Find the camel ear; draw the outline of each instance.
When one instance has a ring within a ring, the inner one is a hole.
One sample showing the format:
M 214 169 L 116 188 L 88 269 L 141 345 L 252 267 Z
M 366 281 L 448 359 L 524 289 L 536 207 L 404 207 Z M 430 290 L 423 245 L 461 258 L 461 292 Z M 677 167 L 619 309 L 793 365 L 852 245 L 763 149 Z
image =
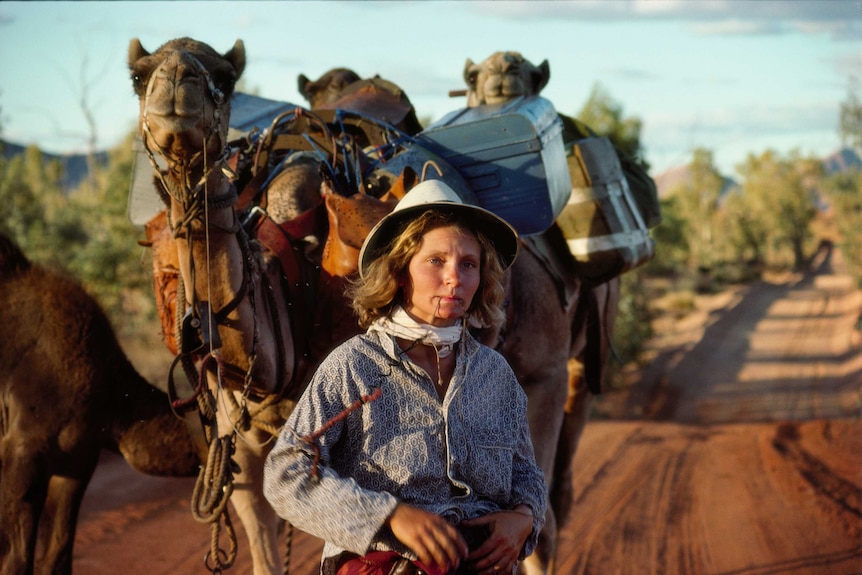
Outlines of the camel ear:
M 224 54 L 224 59 L 231 63 L 235 71 L 235 79 L 239 79 L 243 72 L 246 64 L 246 55 L 243 40 L 238 39 L 231 50 Z
M 414 169 L 410 166 L 406 166 L 386 194 L 398 200 L 402 199 L 406 193 L 418 183 L 418 176 Z
M 475 65 L 471 58 L 467 58 L 464 68 L 463 73 L 463 77 L 465 82 L 468 86 L 473 87 L 475 82 L 476 73 L 473 69 Z
M 150 55 L 150 53 L 144 49 L 138 38 L 133 38 L 130 42 L 128 52 L 128 64 L 131 69 L 136 62 L 142 58 Z
M 538 95 L 545 86 L 546 86 L 550 79 L 550 66 L 548 60 L 544 59 L 538 68 L 539 72 L 534 79 L 535 94 Z
M 307 92 L 306 87 L 310 82 L 309 78 L 303 74 L 301 72 L 298 76 L 297 81 L 298 92 L 302 96 L 308 100 L 308 96 Z

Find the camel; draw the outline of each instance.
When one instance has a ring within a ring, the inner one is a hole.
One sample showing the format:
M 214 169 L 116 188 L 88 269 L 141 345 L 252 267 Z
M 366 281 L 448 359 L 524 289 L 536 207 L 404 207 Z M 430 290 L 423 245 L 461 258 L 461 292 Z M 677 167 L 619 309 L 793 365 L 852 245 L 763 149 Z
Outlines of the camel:
M 6 575 L 30 573 L 71 574 L 76 521 L 84 494 L 103 448 L 119 452 L 135 470 L 153 475 L 194 476 L 201 460 L 184 423 L 173 415 L 165 393 L 154 387 L 138 374 L 123 352 L 103 311 L 77 282 L 62 272 L 32 264 L 10 238 L 0 233 L 0 322 L 5 327 L 0 352 L 0 481 L 0 573 Z
M 279 520 L 262 495 L 263 460 L 300 390 L 307 359 L 300 350 L 302 342 L 291 325 L 305 306 L 282 278 L 279 258 L 263 250 L 258 242 L 250 241 L 233 207 L 238 198 L 225 155 L 231 94 L 245 66 L 245 49 L 241 39 L 223 56 L 207 45 L 186 37 L 166 43 L 151 54 L 135 38 L 130 42 L 128 59 L 132 82 L 140 103 L 139 132 L 153 163 L 156 185 L 168 207 L 167 216 L 175 242 L 180 284 L 177 307 L 192 310 L 181 333 L 196 335 L 182 338 L 178 359 L 203 358 L 199 394 L 216 414 L 210 423 L 208 459 L 221 473 L 210 496 L 214 501 L 200 512 L 210 520 L 216 536 L 223 525 L 230 537 L 233 533 L 226 506 L 228 499 L 245 527 L 255 575 L 273 575 L 282 571 L 278 545 Z M 236 556 L 233 542 L 226 553 L 215 545 L 207 557 L 207 568 L 229 568 Z M 153 159 L 157 153 L 167 164 L 163 171 Z
M 277 519 L 261 497 L 260 480 L 263 458 L 322 352 L 359 329 L 350 314 L 332 315 L 339 324 L 320 324 L 320 306 L 336 302 L 341 294 L 315 293 L 331 283 L 302 274 L 310 268 L 305 257 L 292 258 L 295 237 L 281 228 L 288 248 L 279 256 L 264 237 L 250 237 L 238 220 L 247 208 L 235 209 L 237 192 L 225 154 L 230 92 L 245 66 L 245 51 L 241 40 L 222 56 L 207 45 L 185 37 L 168 42 L 151 54 L 134 38 L 129 46 L 129 67 L 140 105 L 139 131 L 153 163 L 156 186 L 168 206 L 168 218 L 177 246 L 177 265 L 185 299 L 179 307 L 191 309 L 177 330 L 182 337 L 178 357 L 197 357 L 207 377 L 201 388 L 217 396 L 217 432 L 212 435 L 211 451 L 224 443 L 234 445 L 238 467 L 229 499 L 247 530 L 255 575 L 274 574 L 282 570 L 276 559 Z M 551 480 L 564 422 L 563 406 L 568 396 L 568 361 L 582 336 L 571 328 L 583 321 L 577 297 L 555 298 L 553 293 L 579 293 L 580 281 L 570 273 L 561 285 L 552 278 L 541 259 L 526 242 L 509 275 L 507 321 L 504 330 L 476 335 L 507 357 L 529 397 L 529 416 L 539 462 Z M 355 252 L 369 227 L 395 204 L 387 194 L 409 186 L 433 164 L 432 177 L 443 177 L 456 191 L 468 186 L 453 168 L 416 145 L 406 145 L 364 182 L 387 182 L 379 190 L 343 189 L 344 173 L 327 175 L 320 187 L 331 225 L 313 232 L 325 241 L 324 254 L 347 254 L 339 275 L 356 273 Z M 546 546 L 523 566 L 529 575 L 553 572 L 553 547 Z M 356 203 L 348 209 L 376 216 L 356 218 L 350 230 L 334 229 L 351 218 L 335 217 L 342 195 Z M 225 569 L 230 563 L 217 548 L 209 558 Z M 307 133 L 318 147 L 335 138 Z M 270 197 L 284 193 L 290 198 L 295 190 L 269 187 Z M 546 529 L 555 534 L 554 514 L 549 514 Z M 295 282 L 296 273 L 287 268 L 297 268 L 307 281 Z M 297 111 L 298 117 L 316 118 L 311 112 Z M 340 242 L 353 249 L 329 249 Z M 607 356 L 607 341 L 603 339 L 601 354 Z M 166 168 L 160 168 L 155 156 L 160 155 Z M 563 240 L 551 233 L 548 242 Z M 312 289 L 294 289 L 300 283 Z M 325 346 L 314 344 L 329 337 Z M 293 219 L 304 219 L 304 211 Z
M 451 91 L 450 96 L 466 95 L 468 108 L 484 104 L 499 104 L 521 96 L 538 95 L 550 80 L 550 66 L 546 59 L 536 66 L 516 51 L 498 51 L 477 64 L 468 58 L 463 69 L 463 77 L 467 87 L 466 91 Z M 616 153 L 647 229 L 652 228 L 662 222 L 655 183 L 641 164 L 634 158 L 615 146 Z M 597 135 L 590 127 L 573 117 L 558 113 L 563 126 L 563 138 L 567 149 L 576 141 Z
M 297 79 L 299 93 L 308 101 L 311 108 L 316 109 L 332 103 L 339 99 L 343 90 L 349 85 L 362 79 L 357 73 L 347 68 L 333 68 L 314 81 L 310 80 L 306 75 L 300 74 Z
M 521 96 L 538 95 L 547 84 L 550 78 L 550 67 L 548 61 L 544 60 L 537 66 L 528 61 L 518 52 L 510 51 L 506 52 L 496 52 L 477 65 L 468 57 L 463 74 L 468 87 L 466 105 L 471 108 L 484 104 L 499 104 Z
M 309 80 L 303 73 L 298 76 L 299 91 L 308 102 L 312 110 L 339 109 L 349 110 L 367 115 L 389 124 L 404 133 L 412 136 L 418 134 L 422 129 L 414 108 L 404 91 L 397 85 L 376 75 L 372 78 L 362 79 L 353 71 L 347 68 L 332 68 L 315 81 Z

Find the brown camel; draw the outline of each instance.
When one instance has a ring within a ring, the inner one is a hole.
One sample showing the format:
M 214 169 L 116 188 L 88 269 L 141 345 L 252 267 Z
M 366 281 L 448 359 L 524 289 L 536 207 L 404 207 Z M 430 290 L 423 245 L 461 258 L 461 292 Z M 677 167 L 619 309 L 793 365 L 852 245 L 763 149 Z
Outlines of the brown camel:
M 620 291 L 620 277 L 615 277 L 591 288 L 588 293 L 594 313 L 592 321 L 600 322 L 599 329 L 587 330 L 588 321 L 574 327 L 577 336 L 572 346 L 568 370 L 568 391 L 562 432 L 557 446 L 536 446 L 537 451 L 556 450 L 553 458 L 539 457 L 547 463 L 552 461 L 549 514 L 554 513 L 559 517 L 566 517 L 571 503 L 571 487 L 572 465 L 579 441 L 589 416 L 592 392 L 601 381 L 601 370 L 608 360 L 609 342 L 618 310 Z M 522 96 L 537 96 L 550 80 L 550 66 L 546 59 L 536 66 L 515 51 L 499 51 L 478 64 L 467 58 L 463 73 L 467 89 L 466 94 L 468 107 L 500 104 Z M 528 560 L 528 571 L 532 573 L 553 572 L 553 563 L 556 547 L 555 522 L 549 520 L 549 527 L 545 528 L 534 556 Z M 594 135 L 589 128 L 573 119 L 559 114 L 564 126 L 563 135 L 565 144 Z M 563 267 L 568 282 L 578 282 L 576 266 Z M 572 263 L 566 247 L 558 243 L 560 256 Z M 637 172 L 639 177 L 649 178 L 644 172 L 630 162 L 631 168 Z M 555 225 L 545 235 L 560 234 L 559 228 Z M 588 383 L 587 375 L 594 380 Z M 625 162 L 630 158 L 620 158 Z
M 547 84 L 550 78 L 550 67 L 546 59 L 537 66 L 528 61 L 518 52 L 511 51 L 505 52 L 500 51 L 493 54 L 478 64 L 467 58 L 463 74 L 468 87 L 467 95 L 467 107 L 474 107 L 484 104 L 495 104 L 502 103 L 521 96 L 538 95 Z
M 318 80 L 311 81 L 303 73 L 298 76 L 299 91 L 309 103 L 312 110 L 333 109 L 343 109 L 361 113 L 386 123 L 409 135 L 414 135 L 421 132 L 422 128 L 413 106 L 404 91 L 397 85 L 376 75 L 372 78 L 362 79 L 352 70 L 345 68 L 333 68 L 322 75 Z
M 299 93 L 309 102 L 311 109 L 316 109 L 332 103 L 339 99 L 343 90 L 349 85 L 362 79 L 357 73 L 347 68 L 333 68 L 314 81 L 310 80 L 306 75 L 300 74 L 297 79 Z
M 130 364 L 101 308 L 78 283 L 63 273 L 32 264 L 10 238 L 0 234 L 0 322 L 4 327 L 0 345 L 0 503 L 0 573 L 6 575 L 31 573 L 70 574 L 76 522 L 81 502 L 103 447 L 120 453 L 135 470 L 154 475 L 193 476 L 201 464 L 184 422 L 172 415 L 166 394 L 149 384 Z
M 302 385 L 305 357 L 295 346 L 304 340 L 295 336 L 292 324 L 305 310 L 288 281 L 283 281 L 279 258 L 246 235 L 234 207 L 237 197 L 225 156 L 231 93 L 246 64 L 242 40 L 222 56 L 205 44 L 185 37 L 170 41 L 151 54 L 134 38 L 129 45 L 129 61 L 132 83 L 140 102 L 139 132 L 151 158 L 159 154 L 168 166 L 162 171 L 153 160 L 156 185 L 168 205 L 168 219 L 175 241 L 180 280 L 181 310 L 191 309 L 188 323 L 201 339 L 189 349 L 188 337 L 178 346 L 182 358 L 205 358 L 208 363 L 202 396 L 208 397 L 218 419 L 209 437 L 209 460 L 234 461 L 234 475 L 220 480 L 212 497 L 227 497 L 246 529 L 255 575 L 274 575 L 282 571 L 278 542 L 279 520 L 262 495 L 263 462 L 274 436 L 290 411 Z M 229 567 L 235 556 L 216 549 L 209 558 L 211 566 L 221 569 Z M 209 513 L 215 533 L 223 521 L 228 525 L 222 499 Z
M 306 381 L 305 377 L 324 349 L 312 354 L 302 344 L 312 342 L 337 330 L 345 337 L 358 329 L 352 317 L 341 315 L 342 324 L 322 326 L 306 319 L 319 317 L 313 302 L 332 301 L 331 294 L 295 292 L 290 267 L 304 268 L 303 262 L 290 261 L 290 248 L 280 268 L 278 256 L 256 240 L 247 237 L 233 206 L 236 193 L 223 157 L 230 91 L 245 65 L 245 52 L 240 40 L 222 57 L 207 45 L 186 38 L 170 41 L 150 55 L 136 39 L 130 43 L 129 64 L 141 107 L 139 127 L 146 149 L 163 157 L 168 168 L 160 169 L 155 159 L 156 183 L 169 207 L 169 221 L 178 240 L 177 260 L 185 290 L 185 306 L 195 315 L 187 325 L 199 327 L 201 346 L 194 350 L 180 349 L 181 356 L 192 351 L 209 362 L 209 388 L 227 401 L 218 401 L 219 436 L 238 437 L 235 456 L 241 470 L 231 500 L 252 539 L 250 543 L 256 575 L 279 573 L 276 555 L 276 518 L 261 496 L 260 474 L 271 436 L 285 418 Z M 572 354 L 577 297 L 560 300 L 558 292 L 578 294 L 579 280 L 570 274 L 561 286 L 553 280 L 540 258 L 526 244 L 509 276 L 507 324 L 503 331 L 478 335 L 505 354 L 529 397 L 529 414 L 534 443 L 550 480 L 564 422 L 563 406 L 568 394 L 568 360 Z M 423 174 L 431 154 L 414 144 L 385 162 L 391 181 L 402 178 L 408 166 L 414 174 Z M 436 174 L 458 191 L 467 185 L 453 168 L 435 156 Z M 329 228 L 325 240 L 360 243 L 365 231 L 348 234 Z M 376 198 L 366 194 L 359 211 L 374 205 Z M 236 395 L 237 409 L 221 409 Z M 355 260 L 342 267 L 344 274 L 355 268 Z M 303 284 L 322 288 L 316 277 Z M 378 217 L 392 206 L 385 201 Z M 321 189 L 335 189 L 330 180 Z M 549 516 L 549 529 L 553 532 L 553 516 Z M 333 217 L 333 221 L 347 221 L 351 218 Z M 349 195 L 365 191 L 353 189 Z

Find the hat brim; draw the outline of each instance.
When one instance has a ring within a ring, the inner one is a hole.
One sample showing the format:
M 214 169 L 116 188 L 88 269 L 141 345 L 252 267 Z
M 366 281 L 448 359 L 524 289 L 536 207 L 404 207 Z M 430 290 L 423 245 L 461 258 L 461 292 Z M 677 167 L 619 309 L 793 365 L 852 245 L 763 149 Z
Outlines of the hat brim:
M 504 269 L 510 267 L 516 258 L 519 250 L 518 234 L 512 226 L 495 214 L 483 208 L 469 204 L 462 204 L 449 201 L 439 201 L 420 204 L 392 212 L 380 220 L 371 231 L 362 246 L 359 256 L 359 275 L 363 277 L 371 263 L 383 255 L 406 222 L 413 219 L 423 212 L 433 208 L 442 208 L 453 213 L 464 214 L 466 220 L 475 222 L 477 226 L 492 242 Z

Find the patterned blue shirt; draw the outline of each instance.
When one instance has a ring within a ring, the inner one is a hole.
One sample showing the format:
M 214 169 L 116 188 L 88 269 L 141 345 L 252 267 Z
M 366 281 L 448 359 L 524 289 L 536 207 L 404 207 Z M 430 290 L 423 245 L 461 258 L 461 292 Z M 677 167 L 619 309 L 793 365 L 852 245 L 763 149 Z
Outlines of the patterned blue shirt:
M 532 552 L 544 522 L 546 491 L 543 474 L 535 462 L 526 413 L 527 398 L 505 358 L 467 334 L 456 347 L 456 368 L 442 403 L 428 374 L 405 355 L 391 336 L 372 330 L 342 343 L 323 361 L 284 427 L 264 466 L 264 494 L 277 513 L 296 527 L 325 541 L 321 574 L 334 574 L 337 556 L 346 550 L 361 555 L 373 550 L 393 550 L 415 558 L 383 525 L 400 500 L 442 516 L 452 523 L 526 503 L 534 512 L 533 530 L 522 551 L 522 558 Z M 320 459 L 318 479 L 312 478 L 313 450 L 301 438 L 319 429 L 360 398 L 379 390 L 381 395 L 331 426 L 318 439 Z

